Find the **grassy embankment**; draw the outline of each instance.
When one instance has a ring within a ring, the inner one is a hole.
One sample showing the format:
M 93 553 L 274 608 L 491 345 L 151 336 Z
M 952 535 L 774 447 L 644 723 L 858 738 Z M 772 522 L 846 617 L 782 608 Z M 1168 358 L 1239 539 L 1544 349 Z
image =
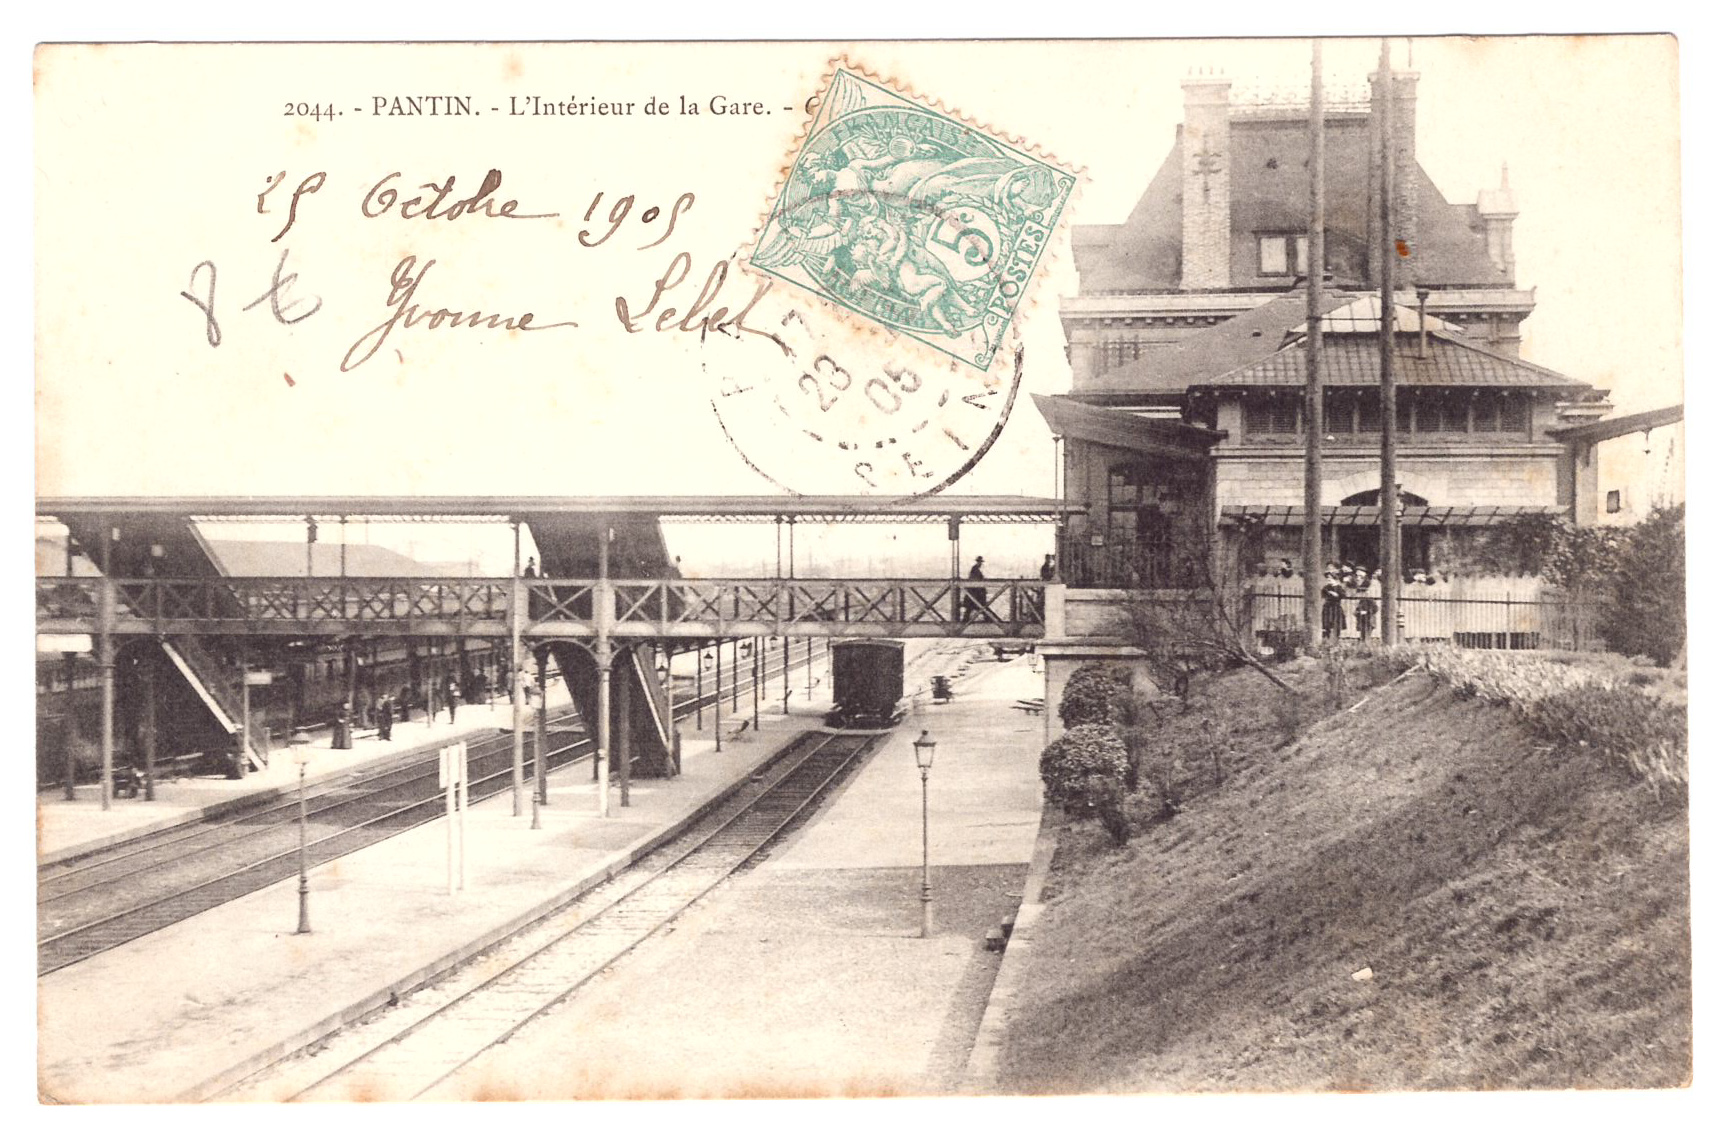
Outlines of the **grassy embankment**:
M 1133 803 L 1140 826 L 1129 846 L 1117 849 L 1094 821 L 1065 830 L 1002 1056 L 1002 1089 L 1017 1092 L 1606 1087 L 1678 1085 L 1690 1076 L 1690 956 L 1684 750 L 1624 754 L 1554 736 L 1562 707 L 1624 701 L 1625 689 L 1665 704 L 1683 736 L 1684 673 L 1631 672 L 1622 660 L 1477 658 L 1470 674 L 1448 655 L 1361 659 L 1347 670 L 1346 711 L 1332 708 L 1325 664 L 1302 658 L 1278 671 L 1307 695 L 1295 705 L 1252 671 L 1211 677 L 1152 731 L 1153 772 L 1181 798 L 1178 813 L 1164 818 L 1147 789 Z M 1610 689 L 1601 699 L 1555 686 L 1593 676 Z

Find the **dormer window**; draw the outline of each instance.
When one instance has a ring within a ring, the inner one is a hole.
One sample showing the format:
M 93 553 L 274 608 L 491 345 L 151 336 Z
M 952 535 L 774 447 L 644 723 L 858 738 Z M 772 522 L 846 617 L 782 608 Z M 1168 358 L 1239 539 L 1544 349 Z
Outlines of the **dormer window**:
M 1265 234 L 1258 236 L 1258 273 L 1263 276 L 1295 277 L 1306 273 L 1308 264 L 1308 236 L 1292 234 Z

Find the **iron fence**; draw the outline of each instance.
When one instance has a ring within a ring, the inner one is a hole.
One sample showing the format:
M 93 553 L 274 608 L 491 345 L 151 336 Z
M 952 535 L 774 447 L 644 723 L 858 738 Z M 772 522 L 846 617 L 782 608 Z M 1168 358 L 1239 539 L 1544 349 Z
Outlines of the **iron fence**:
M 1519 650 L 1551 649 L 1598 650 L 1604 647 L 1597 630 L 1597 605 L 1532 588 L 1519 595 L 1511 592 L 1434 593 L 1434 588 L 1411 584 L 1402 588 L 1398 606 L 1399 641 L 1442 642 L 1465 648 Z M 1253 588 L 1248 595 L 1250 629 L 1258 645 L 1276 648 L 1302 643 L 1303 595 L 1298 587 Z M 1335 627 L 1341 640 L 1380 639 L 1381 629 L 1379 589 L 1372 588 L 1372 593 L 1347 597 L 1339 601 L 1337 615 L 1324 617 L 1324 627 Z

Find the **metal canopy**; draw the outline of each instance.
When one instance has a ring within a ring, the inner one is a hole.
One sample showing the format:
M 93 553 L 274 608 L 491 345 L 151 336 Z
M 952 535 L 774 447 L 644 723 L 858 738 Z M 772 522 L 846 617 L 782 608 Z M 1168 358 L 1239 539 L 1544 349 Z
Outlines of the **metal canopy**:
M 1546 429 L 1547 434 L 1563 441 L 1593 443 L 1676 423 L 1683 420 L 1684 408 L 1681 404 L 1673 406 L 1580 425 Z
M 176 516 L 208 522 L 270 520 L 301 522 L 305 517 L 408 522 L 504 522 L 516 517 L 558 515 L 633 515 L 680 522 L 771 522 L 779 520 L 813 523 L 936 523 L 956 518 L 965 523 L 1052 523 L 1067 513 L 1083 513 L 1084 507 L 1042 497 L 936 495 L 900 498 L 845 495 L 827 496 L 390 497 L 386 496 L 318 497 L 211 496 L 159 497 L 49 497 L 36 500 L 37 517 Z
M 1414 527 L 1467 527 L 1499 524 L 1530 515 L 1563 516 L 1566 512 L 1566 507 L 1555 505 L 1501 505 L 1415 506 L 1408 505 L 1400 511 L 1400 524 Z M 1250 505 L 1224 505 L 1220 514 L 1223 523 L 1259 523 L 1271 526 L 1303 526 L 1305 511 L 1302 505 Z M 1322 505 L 1322 521 L 1325 526 L 1374 526 L 1380 523 L 1381 511 L 1377 505 L 1343 505 Z

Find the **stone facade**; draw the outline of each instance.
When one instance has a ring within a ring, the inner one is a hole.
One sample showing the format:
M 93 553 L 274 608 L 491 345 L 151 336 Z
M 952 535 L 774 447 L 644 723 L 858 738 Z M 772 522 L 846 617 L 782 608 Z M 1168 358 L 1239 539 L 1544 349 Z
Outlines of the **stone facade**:
M 1548 506 L 1566 503 L 1558 498 L 1557 462 L 1561 448 L 1545 444 L 1512 456 L 1469 452 L 1414 453 L 1402 451 L 1397 467 L 1404 490 L 1435 505 L 1458 504 Z M 1232 454 L 1216 450 L 1217 506 L 1245 504 L 1288 506 L 1302 505 L 1304 495 L 1304 463 L 1301 449 L 1266 455 Z M 1329 457 L 1324 459 L 1323 505 L 1336 505 L 1348 497 L 1378 487 L 1375 457 Z

